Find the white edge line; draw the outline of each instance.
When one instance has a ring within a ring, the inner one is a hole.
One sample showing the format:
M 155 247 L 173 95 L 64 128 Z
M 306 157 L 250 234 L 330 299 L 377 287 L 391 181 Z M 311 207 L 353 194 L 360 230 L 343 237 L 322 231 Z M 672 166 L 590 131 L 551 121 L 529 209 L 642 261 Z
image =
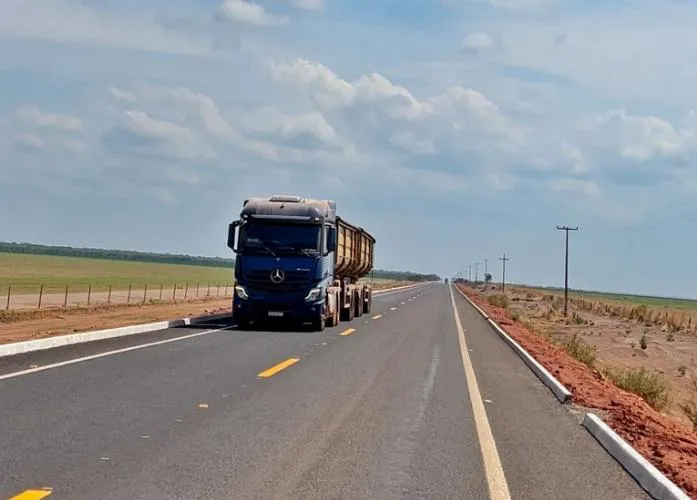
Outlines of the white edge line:
M 458 334 L 458 339 L 469 397 L 477 434 L 489 492 L 490 500 L 510 500 L 510 493 L 496 445 L 478 385 L 475 372 L 470 358 L 466 340 L 455 298 L 451 288 L 450 293 L 455 323 Z
M 591 413 L 586 413 L 583 420 L 582 424 L 605 449 L 608 453 L 616 459 L 642 487 L 646 491 L 654 498 L 662 500 L 691 500 L 686 494 L 632 447 L 597 416 Z
M 155 322 L 118 327 L 108 329 L 55 336 L 42 339 L 16 342 L 0 345 L 0 358 L 43 350 L 101 340 L 151 332 L 188 325 L 193 325 L 231 316 L 231 312 L 195 317 L 187 317 L 174 320 Z M 418 283 L 413 285 L 409 285 L 374 291 L 372 295 L 384 295 L 423 285 Z
M 188 339 L 219 332 L 229 329 L 233 327 L 225 327 L 212 330 L 208 330 L 182 336 L 128 347 L 73 359 L 10 373 L 6 374 L 0 375 L 0 380 L 4 380 L 51 369 L 86 361 L 140 349 Z
M 458 292 L 474 307 L 479 311 L 499 335 L 514 351 L 535 374 L 553 393 L 558 400 L 563 403 L 569 402 L 572 397 L 572 393 L 553 376 L 522 347 L 513 339 L 492 319 L 485 314 L 483 310 L 479 307 L 456 286 Z
M 605 423 L 597 416 L 591 413 L 585 413 L 582 424 L 610 455 L 617 460 L 640 485 L 646 491 L 655 498 L 661 500 L 691 500 L 686 494 L 618 435 Z M 540 365 L 536 360 L 511 338 L 480 308 L 455 285 L 452 286 L 480 313 L 525 361 L 528 357 L 533 364 L 539 366 L 549 378 L 549 382 L 558 384 L 560 394 L 562 390 L 568 393 L 570 399 L 571 393 Z M 567 401 L 560 398 L 555 391 L 554 387 L 550 387 L 562 404 Z M 540 373 L 535 372 L 538 377 L 549 386 Z

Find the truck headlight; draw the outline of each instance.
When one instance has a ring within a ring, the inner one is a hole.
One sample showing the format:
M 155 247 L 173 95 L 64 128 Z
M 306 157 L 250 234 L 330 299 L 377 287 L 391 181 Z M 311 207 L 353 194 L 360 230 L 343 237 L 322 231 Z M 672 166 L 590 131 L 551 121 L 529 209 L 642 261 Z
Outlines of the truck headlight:
M 237 285 L 236 284 L 235 289 L 236 295 L 241 299 L 245 300 L 249 298 L 245 288 L 243 286 Z
M 317 300 L 320 296 L 322 289 L 321 287 L 317 287 L 310 290 L 306 297 L 305 296 L 305 301 L 313 301 Z

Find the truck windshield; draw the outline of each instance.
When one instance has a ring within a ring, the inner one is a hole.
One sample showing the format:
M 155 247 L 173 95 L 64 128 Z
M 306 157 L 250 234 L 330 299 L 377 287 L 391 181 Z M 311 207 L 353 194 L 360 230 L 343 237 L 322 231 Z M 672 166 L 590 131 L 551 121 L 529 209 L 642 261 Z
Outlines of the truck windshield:
M 289 225 L 252 223 L 245 226 L 245 242 L 242 250 L 244 254 L 255 254 L 261 252 L 273 254 L 285 253 L 314 254 L 319 253 L 320 235 L 320 226 L 314 225 Z

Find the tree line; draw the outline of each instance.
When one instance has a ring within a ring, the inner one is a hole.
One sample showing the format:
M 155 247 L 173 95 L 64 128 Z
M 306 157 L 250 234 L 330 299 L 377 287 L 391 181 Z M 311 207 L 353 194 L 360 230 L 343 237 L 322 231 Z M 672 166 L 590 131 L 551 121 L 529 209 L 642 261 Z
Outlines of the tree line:
M 93 248 L 45 245 L 28 243 L 0 242 L 0 253 L 27 254 L 65 257 L 94 258 L 100 259 L 186 265 L 211 267 L 232 268 L 236 261 L 231 258 L 207 257 L 164 253 L 142 252 L 138 251 L 99 249 Z M 380 279 L 420 281 L 440 280 L 436 274 L 422 274 L 410 272 L 375 270 L 373 276 Z

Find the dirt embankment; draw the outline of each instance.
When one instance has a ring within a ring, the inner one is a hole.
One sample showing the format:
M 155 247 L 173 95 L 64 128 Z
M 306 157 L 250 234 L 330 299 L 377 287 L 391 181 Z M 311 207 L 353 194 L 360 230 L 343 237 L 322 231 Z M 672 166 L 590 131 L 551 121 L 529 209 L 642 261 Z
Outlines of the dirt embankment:
M 675 418 L 656 411 L 640 397 L 620 389 L 598 371 L 575 359 L 559 346 L 553 344 L 543 337 L 532 332 L 521 323 L 513 319 L 507 310 L 490 304 L 486 297 L 475 290 L 458 285 L 466 294 L 553 375 L 573 393 L 573 403 L 588 408 L 601 410 L 607 423 L 640 453 L 693 498 L 697 498 L 697 435 Z

